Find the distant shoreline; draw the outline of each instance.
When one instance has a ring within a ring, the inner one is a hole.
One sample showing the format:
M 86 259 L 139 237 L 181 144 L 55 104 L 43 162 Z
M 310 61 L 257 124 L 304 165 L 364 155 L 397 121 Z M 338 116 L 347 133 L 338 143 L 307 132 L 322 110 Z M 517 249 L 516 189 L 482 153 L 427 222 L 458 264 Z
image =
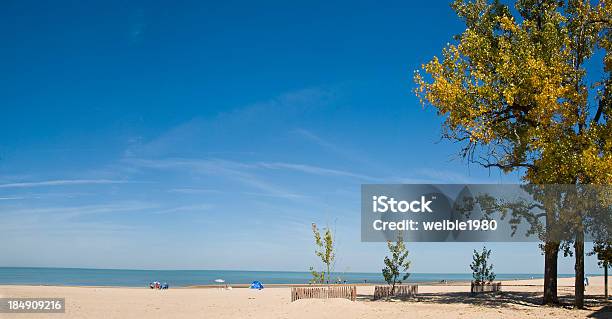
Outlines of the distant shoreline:
M 280 286 L 284 287 L 307 286 L 312 277 L 310 272 L 268 271 L 202 270 L 134 270 L 63 268 L 30 268 L 0 267 L 0 285 L 56 286 L 79 287 L 148 287 L 150 283 L 155 281 L 166 282 L 173 288 L 181 287 L 186 288 L 197 288 L 220 287 L 216 280 L 223 279 L 222 285 L 230 285 L 234 287 L 244 287 L 256 280 L 269 287 Z M 468 285 L 472 278 L 471 273 L 412 273 L 406 282 L 414 284 L 433 286 L 434 285 Z M 367 286 L 374 284 L 385 284 L 380 272 L 373 273 L 341 272 L 343 273 L 332 273 L 331 277 L 334 283 L 339 279 L 342 283 Z M 497 281 L 543 279 L 543 274 L 497 274 Z M 558 278 L 573 278 L 573 274 L 560 274 Z
M 43 284 L 4 284 L 0 283 L 0 288 L 5 287 L 48 287 L 81 288 L 117 288 L 140 289 L 151 289 L 143 284 L 143 286 L 97 285 L 71 285 L 51 284 L 47 285 Z M 444 283 L 433 281 L 427 282 L 406 282 L 403 284 L 411 285 L 415 285 L 433 287 L 439 286 L 456 287 L 470 287 L 470 281 L 448 281 Z M 266 288 L 280 288 L 303 287 L 324 287 L 328 284 L 303 284 L 281 283 L 267 284 L 263 283 Z M 534 278 L 532 279 L 505 279 L 495 280 L 496 282 L 501 281 L 505 282 L 504 286 L 513 287 L 539 287 L 544 286 L 539 284 L 508 284 L 508 282 L 519 282 L 529 280 L 536 280 L 544 278 Z M 176 286 L 170 287 L 173 289 L 219 289 L 227 287 L 223 284 L 204 284 L 202 285 Z M 382 285 L 386 285 L 386 283 L 380 282 L 375 282 L 371 283 L 358 283 L 336 284 L 329 284 L 333 286 L 344 285 L 362 287 L 368 287 Z M 249 288 L 250 284 L 239 283 L 241 284 L 228 284 L 227 286 L 234 288 Z M 558 287 L 573 287 L 573 285 L 558 285 Z M 590 277 L 599 277 L 602 275 L 587 275 Z M 574 278 L 572 277 L 557 277 L 560 279 Z

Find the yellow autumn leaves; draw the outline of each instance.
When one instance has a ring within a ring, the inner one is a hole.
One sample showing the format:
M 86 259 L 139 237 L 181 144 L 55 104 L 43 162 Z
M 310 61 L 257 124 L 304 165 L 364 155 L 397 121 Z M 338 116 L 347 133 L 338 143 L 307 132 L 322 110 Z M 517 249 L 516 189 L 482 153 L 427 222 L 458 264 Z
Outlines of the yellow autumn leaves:
M 598 48 L 606 51 L 600 62 L 610 71 L 612 56 L 608 51 L 612 46 L 607 31 L 612 25 L 606 22 L 612 15 L 611 7 L 605 1 L 594 6 L 587 3 L 570 2 L 563 4 L 554 1 L 538 7 L 537 2 L 519 1 L 516 10 L 522 14 L 517 18 L 512 17 L 509 8 L 480 0 L 472 3 L 455 2 L 454 7 L 467 26 L 456 44 L 449 44 L 442 52 L 441 58 L 435 57 L 415 73 L 414 79 L 417 85 L 415 92 L 424 106 L 433 106 L 444 119 L 443 129 L 447 138 L 467 142 L 469 147 L 483 147 L 485 157 L 509 169 L 527 167 L 524 176 L 525 181 L 536 183 L 612 183 L 612 130 L 608 121 L 612 106 L 604 106 L 604 115 L 596 124 L 593 118 L 601 92 L 608 92 L 610 73 L 595 81 L 587 77 L 586 65 Z

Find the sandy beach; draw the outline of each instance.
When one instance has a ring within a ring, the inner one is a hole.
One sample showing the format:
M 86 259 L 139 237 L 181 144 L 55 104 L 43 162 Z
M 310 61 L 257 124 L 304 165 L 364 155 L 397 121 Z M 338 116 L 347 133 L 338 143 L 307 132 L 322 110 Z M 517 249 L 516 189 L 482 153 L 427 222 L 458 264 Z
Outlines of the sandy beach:
M 64 297 L 66 301 L 66 314 L 2 314 L 1 318 L 340 318 L 541 318 L 612 318 L 612 310 L 602 302 L 603 288 L 603 277 L 591 277 L 587 292 L 587 310 L 570 310 L 573 278 L 559 279 L 559 294 L 566 307 L 547 307 L 539 305 L 543 279 L 508 281 L 503 281 L 503 292 L 499 294 L 488 294 L 470 298 L 469 286 L 460 284 L 438 285 L 419 285 L 419 298 L 407 301 L 371 301 L 374 286 L 359 286 L 357 302 L 340 299 L 290 301 L 290 287 L 271 287 L 260 291 L 243 288 L 224 290 L 216 288 L 179 288 L 163 291 L 137 288 L 33 286 L 0 286 L 0 297 Z

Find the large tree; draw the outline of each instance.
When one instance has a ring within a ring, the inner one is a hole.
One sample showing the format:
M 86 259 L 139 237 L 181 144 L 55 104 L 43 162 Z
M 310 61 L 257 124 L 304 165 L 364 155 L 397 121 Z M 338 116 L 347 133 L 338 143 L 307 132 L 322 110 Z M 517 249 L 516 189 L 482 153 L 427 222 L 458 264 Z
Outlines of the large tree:
M 602 2 L 594 5 L 589 1 L 518 0 L 512 9 L 498 1 L 490 2 L 483 0 L 465 1 L 457 0 L 451 6 L 466 25 L 465 30 L 443 49 L 441 58 L 435 57 L 423 66 L 423 71 L 415 73 L 416 92 L 423 104 L 433 106 L 444 119 L 442 135 L 446 138 L 463 143 L 461 155 L 469 161 L 507 172 L 518 171 L 525 183 L 540 184 L 607 184 L 612 182 L 612 127 L 610 123 L 612 96 L 612 34 L 608 31 L 612 24 L 612 3 Z M 557 303 L 557 260 L 560 244 L 557 239 L 544 242 L 545 269 L 544 304 Z M 584 242 L 581 230 L 573 239 L 576 258 L 576 307 L 583 307 Z M 562 218 L 556 210 L 546 210 L 544 218 L 548 228 Z

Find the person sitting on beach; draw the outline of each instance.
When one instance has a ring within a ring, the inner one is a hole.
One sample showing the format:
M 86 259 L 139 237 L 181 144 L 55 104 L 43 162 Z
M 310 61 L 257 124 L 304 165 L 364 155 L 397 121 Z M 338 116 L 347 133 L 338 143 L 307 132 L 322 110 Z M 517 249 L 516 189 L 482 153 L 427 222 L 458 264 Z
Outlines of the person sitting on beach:
M 169 287 L 168 283 L 164 282 L 162 286 L 162 289 L 168 289 Z
M 150 282 L 149 284 L 149 288 L 152 289 L 154 289 L 154 287 L 153 283 Z

